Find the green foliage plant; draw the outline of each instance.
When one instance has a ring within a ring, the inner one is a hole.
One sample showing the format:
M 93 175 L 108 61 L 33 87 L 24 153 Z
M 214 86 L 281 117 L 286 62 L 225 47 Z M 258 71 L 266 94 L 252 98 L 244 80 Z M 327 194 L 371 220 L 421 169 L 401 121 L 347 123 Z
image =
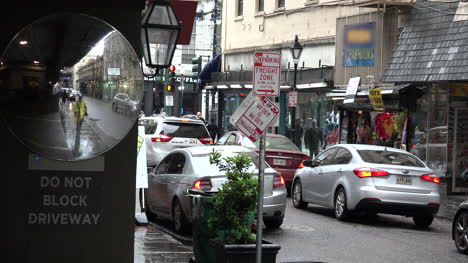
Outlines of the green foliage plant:
M 212 217 L 207 221 L 211 232 L 216 234 L 215 238 L 220 239 L 226 244 L 248 244 L 255 243 L 255 235 L 251 231 L 251 226 L 255 217 L 257 198 L 257 187 L 258 183 L 253 174 L 248 171 L 252 163 L 251 157 L 246 153 L 241 153 L 232 157 L 222 157 L 220 153 L 213 149 L 209 156 L 211 164 L 215 164 L 219 170 L 225 172 L 227 180 L 219 191 L 214 194 L 213 201 L 213 210 Z

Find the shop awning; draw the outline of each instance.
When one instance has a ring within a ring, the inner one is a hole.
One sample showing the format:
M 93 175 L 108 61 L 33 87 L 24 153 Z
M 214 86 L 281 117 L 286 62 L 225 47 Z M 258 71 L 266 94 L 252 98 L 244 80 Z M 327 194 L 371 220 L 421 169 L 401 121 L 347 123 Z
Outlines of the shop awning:
M 401 85 L 385 86 L 380 86 L 375 88 L 380 88 L 386 111 L 401 111 L 406 109 L 413 110 L 416 104 L 417 99 L 422 96 L 423 92 L 421 89 L 412 84 L 399 84 Z M 354 103 L 340 104 L 339 107 L 344 110 L 357 111 L 361 110 L 366 111 L 372 111 L 374 110 L 368 98 L 369 92 L 369 87 L 359 87 Z M 330 92 L 326 93 L 326 97 L 332 97 L 333 100 L 341 101 L 345 99 L 346 91 L 345 87 L 340 89 L 335 89 Z
M 211 77 L 211 73 L 215 72 L 219 72 L 221 67 L 221 55 L 217 55 L 217 56 L 206 64 L 201 72 L 200 71 L 198 85 L 200 88 L 204 88 L 207 83 L 212 80 Z

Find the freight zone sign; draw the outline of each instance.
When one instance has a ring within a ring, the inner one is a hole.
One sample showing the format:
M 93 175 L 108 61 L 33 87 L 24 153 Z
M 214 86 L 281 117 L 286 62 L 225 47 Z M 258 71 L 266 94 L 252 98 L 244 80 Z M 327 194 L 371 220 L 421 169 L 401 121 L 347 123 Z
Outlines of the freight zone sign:
M 280 92 L 280 85 L 281 63 L 281 53 L 265 52 L 255 52 L 254 57 L 253 85 L 253 91 L 254 95 L 261 96 L 279 96 Z
M 256 142 L 269 126 L 276 120 L 279 115 L 279 109 L 272 101 L 265 97 L 258 97 L 250 93 L 230 118 L 230 123 L 232 124 L 252 141 Z

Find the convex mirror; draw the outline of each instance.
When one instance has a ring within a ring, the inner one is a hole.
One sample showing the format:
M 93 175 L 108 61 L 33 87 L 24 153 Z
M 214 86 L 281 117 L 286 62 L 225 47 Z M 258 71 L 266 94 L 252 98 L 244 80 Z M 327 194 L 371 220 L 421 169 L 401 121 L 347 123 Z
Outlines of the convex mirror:
M 135 122 L 140 111 L 143 94 L 143 79 L 138 57 L 124 36 L 108 24 L 94 17 L 78 14 L 63 13 L 45 17 L 38 20 L 22 29 L 10 42 L 0 58 L 0 111 L 1 117 L 13 134 L 30 150 L 39 154 L 56 160 L 73 161 L 88 159 L 104 153 L 120 142 L 128 133 Z

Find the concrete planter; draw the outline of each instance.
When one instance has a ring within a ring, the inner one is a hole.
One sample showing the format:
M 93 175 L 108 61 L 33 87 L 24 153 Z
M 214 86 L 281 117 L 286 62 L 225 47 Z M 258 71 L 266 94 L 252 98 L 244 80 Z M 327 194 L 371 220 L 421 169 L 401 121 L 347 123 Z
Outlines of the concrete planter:
M 236 263 L 240 262 L 245 263 L 255 263 L 256 259 L 256 244 L 238 244 L 228 245 L 221 242 L 222 241 L 211 239 L 213 240 L 209 240 L 209 245 L 213 248 L 216 260 L 216 262 L 231 263 Z M 264 240 L 262 242 L 262 263 L 276 263 L 276 256 L 281 246 Z

